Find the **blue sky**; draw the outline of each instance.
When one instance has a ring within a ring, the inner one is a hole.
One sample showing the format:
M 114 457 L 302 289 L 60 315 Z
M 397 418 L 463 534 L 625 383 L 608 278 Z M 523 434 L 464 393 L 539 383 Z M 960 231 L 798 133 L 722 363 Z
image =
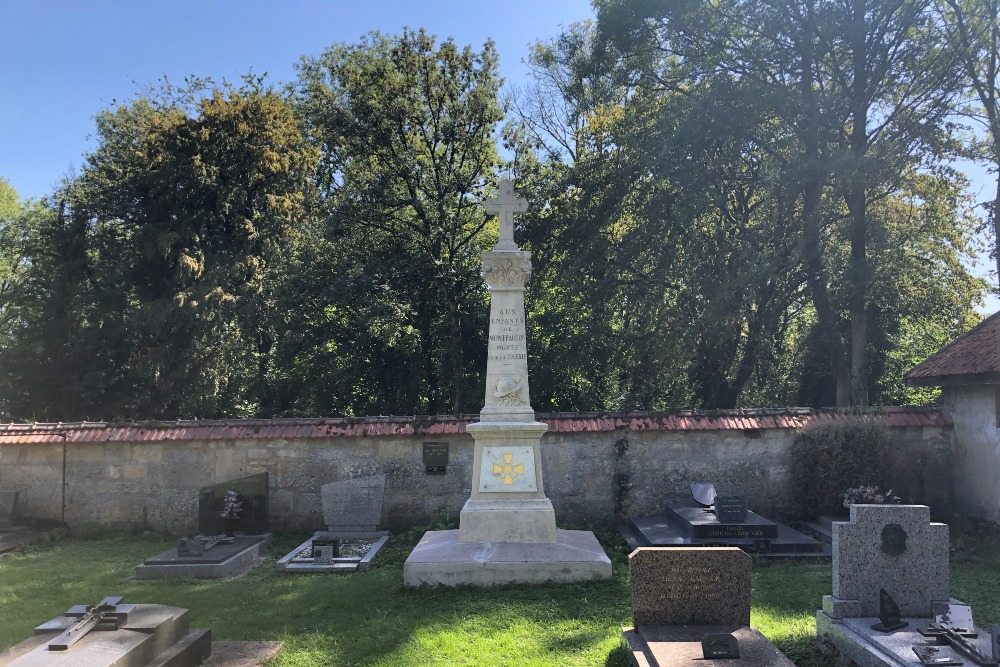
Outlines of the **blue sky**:
M 339 42 L 354 42 L 371 29 L 397 34 L 405 27 L 424 28 L 441 39 L 449 37 L 478 49 L 488 37 L 497 42 L 501 74 L 510 84 L 523 84 L 527 73 L 522 63 L 531 42 L 556 36 L 561 26 L 594 17 L 588 0 L 506 0 L 498 3 L 479 0 L 357 0 L 353 1 L 173 0 L 164 3 L 141 0 L 0 0 L 0 172 L 24 198 L 47 195 L 63 177 L 83 164 L 82 154 L 92 148 L 93 116 L 116 100 L 124 100 L 165 74 L 175 83 L 192 74 L 235 81 L 252 67 L 256 73 L 268 72 L 273 82 L 294 80 L 293 65 L 304 55 L 319 55 L 326 47 Z
M 448 37 L 477 48 L 489 37 L 496 42 L 500 57 L 500 69 L 508 84 L 523 85 L 527 77 L 523 61 L 530 43 L 555 36 L 562 26 L 594 16 L 588 0 L 507 0 L 503 2 L 475 0 L 336 0 L 305 2 L 298 0 L 173 0 L 164 3 L 145 0 L 0 0 L 0 176 L 8 179 L 22 198 L 38 198 L 52 191 L 60 180 L 83 165 L 83 153 L 93 148 L 93 116 L 116 100 L 127 99 L 165 74 L 177 84 L 189 74 L 234 80 L 251 68 L 258 73 L 267 72 L 274 83 L 294 80 L 293 65 L 304 55 L 317 55 L 336 42 L 354 42 L 371 29 L 398 34 L 404 26 L 423 28 L 442 39 Z M 977 168 L 970 175 L 978 201 L 992 199 L 995 180 Z M 992 261 L 982 256 L 976 273 L 986 276 Z M 1000 300 L 989 298 L 984 313 L 1000 310 Z

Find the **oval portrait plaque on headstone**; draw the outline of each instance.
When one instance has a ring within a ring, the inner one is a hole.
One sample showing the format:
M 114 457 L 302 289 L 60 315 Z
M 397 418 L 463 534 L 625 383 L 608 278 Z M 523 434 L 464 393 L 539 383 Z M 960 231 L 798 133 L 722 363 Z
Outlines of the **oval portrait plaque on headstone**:
M 881 550 L 885 553 L 892 556 L 898 556 L 905 552 L 907 547 L 906 544 L 907 534 L 900 524 L 894 523 L 890 523 L 883 528 L 882 533 L 882 537 Z

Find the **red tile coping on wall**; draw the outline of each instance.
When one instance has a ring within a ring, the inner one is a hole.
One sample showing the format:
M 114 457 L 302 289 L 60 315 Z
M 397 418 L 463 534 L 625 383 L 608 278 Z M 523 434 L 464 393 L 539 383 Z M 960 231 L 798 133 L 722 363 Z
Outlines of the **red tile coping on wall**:
M 287 419 L 255 420 L 202 420 L 169 422 L 109 423 L 104 422 L 11 424 L 0 425 L 0 444 L 102 442 L 150 442 L 161 441 L 305 439 L 335 437 L 360 437 L 401 435 L 443 436 L 465 433 L 465 426 L 478 420 L 478 415 L 443 416 Z M 831 421 L 845 415 L 843 411 L 828 409 L 789 408 L 783 409 L 731 410 L 685 410 L 670 412 L 579 413 L 538 413 L 535 418 L 548 424 L 550 433 L 617 431 L 693 431 L 795 429 L 814 422 Z M 885 407 L 870 412 L 890 427 L 948 426 L 949 422 L 939 407 Z

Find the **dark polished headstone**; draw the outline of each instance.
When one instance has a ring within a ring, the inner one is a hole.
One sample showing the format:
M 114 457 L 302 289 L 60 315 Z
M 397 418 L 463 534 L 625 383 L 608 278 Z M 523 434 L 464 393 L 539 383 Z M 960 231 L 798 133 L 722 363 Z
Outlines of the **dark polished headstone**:
M 991 634 L 992 656 L 994 660 L 1000 661 L 1000 625 L 994 624 L 991 628 Z
M 204 535 L 213 535 L 226 533 L 229 527 L 247 535 L 260 535 L 269 531 L 268 504 L 268 473 L 264 472 L 202 488 L 199 493 L 199 532 Z M 229 490 L 236 490 L 243 507 L 236 522 L 227 526 L 226 519 L 222 517 L 226 495 Z
M 879 594 L 879 601 L 878 612 L 879 622 L 871 626 L 872 629 L 880 632 L 892 632 L 902 628 L 907 627 L 908 623 L 902 621 L 899 607 L 888 593 L 884 589 L 880 589 Z

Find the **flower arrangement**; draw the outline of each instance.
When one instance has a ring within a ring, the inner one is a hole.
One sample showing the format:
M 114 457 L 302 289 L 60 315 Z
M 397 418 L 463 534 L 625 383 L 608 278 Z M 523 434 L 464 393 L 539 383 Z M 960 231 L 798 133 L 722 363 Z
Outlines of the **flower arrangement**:
M 862 486 L 847 489 L 839 494 L 843 500 L 843 507 L 849 507 L 854 504 L 898 504 L 902 501 L 898 496 L 894 496 L 891 489 L 882 493 L 877 486 Z
M 236 490 L 228 489 L 226 493 L 223 510 L 219 516 L 225 519 L 237 519 L 243 510 L 243 504 Z

